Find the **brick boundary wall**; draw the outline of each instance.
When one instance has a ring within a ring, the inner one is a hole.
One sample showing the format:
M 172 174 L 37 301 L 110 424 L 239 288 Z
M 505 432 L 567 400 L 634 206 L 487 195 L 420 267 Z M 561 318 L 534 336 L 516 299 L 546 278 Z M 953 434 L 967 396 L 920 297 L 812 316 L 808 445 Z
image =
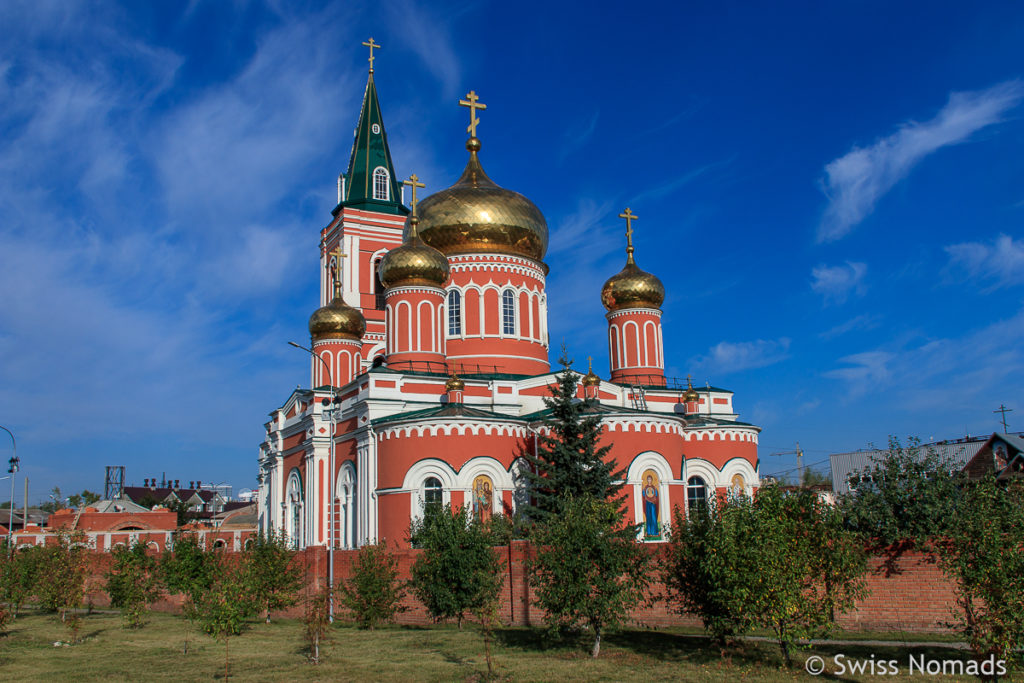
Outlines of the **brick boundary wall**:
M 944 573 L 933 555 L 917 552 L 904 552 L 894 564 L 885 555 L 870 558 L 867 576 L 867 595 L 851 612 L 839 616 L 838 623 L 842 628 L 858 630 L 921 632 L 950 632 L 955 604 L 955 585 Z M 526 541 L 514 541 L 508 545 L 494 548 L 503 566 L 504 580 L 500 594 L 499 617 L 504 624 L 522 626 L 541 626 L 543 614 L 533 603 L 534 596 L 528 580 L 527 563 L 533 548 Z M 629 616 L 632 626 L 655 628 L 661 627 L 700 626 L 701 622 L 694 616 L 676 614 L 663 599 L 648 605 L 638 605 Z M 97 607 L 109 607 L 109 598 L 102 590 L 112 557 L 107 553 L 97 552 L 93 557 L 87 582 L 87 601 Z M 301 551 L 297 558 L 307 577 L 307 592 L 322 586 L 327 574 L 327 551 L 318 547 Z M 403 603 L 406 610 L 398 615 L 397 623 L 421 625 L 432 622 L 421 603 L 408 591 Z M 349 578 L 356 550 L 336 550 L 335 555 L 335 585 Z M 412 566 L 421 550 L 399 548 L 392 550 L 397 559 L 400 578 L 410 579 Z M 180 598 L 163 598 L 154 606 L 154 610 L 172 612 L 180 610 Z M 281 612 L 281 616 L 298 617 L 303 613 L 300 605 Z M 650 546 L 652 554 L 659 553 L 662 547 Z M 656 583 L 653 591 L 656 595 L 662 591 Z M 338 604 L 337 613 L 343 615 L 344 609 Z

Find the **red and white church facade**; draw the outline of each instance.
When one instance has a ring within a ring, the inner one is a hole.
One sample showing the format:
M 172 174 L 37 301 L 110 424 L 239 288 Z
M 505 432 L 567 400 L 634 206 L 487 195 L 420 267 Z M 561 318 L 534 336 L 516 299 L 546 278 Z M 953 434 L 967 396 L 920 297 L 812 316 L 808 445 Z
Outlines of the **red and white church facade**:
M 319 237 L 321 260 L 321 307 L 310 317 L 312 389 L 297 389 L 270 416 L 260 450 L 259 527 L 282 531 L 299 547 L 316 545 L 349 548 L 381 541 L 406 543 L 410 524 L 431 503 L 469 506 L 478 515 L 512 514 L 529 495 L 521 470 L 545 428 L 546 398 L 557 379 L 549 364 L 545 254 L 549 232 L 542 212 L 526 197 L 496 185 L 483 171 L 476 129 L 480 105 L 474 92 L 466 96 L 471 118 L 467 168 L 455 185 L 416 201 L 417 178 L 402 183 L 395 176 L 371 68 L 348 170 L 338 181 L 338 205 Z M 636 266 L 631 239 L 633 214 L 626 209 L 627 253 L 626 266 L 606 282 L 600 293 L 607 312 L 610 376 L 580 375 L 579 397 L 601 416 L 602 444 L 612 444 L 609 456 L 625 473 L 627 507 L 646 540 L 661 540 L 676 506 L 685 509 L 731 490 L 753 491 L 758 485 L 758 427 L 738 420 L 730 391 L 709 386 L 697 389 L 666 380 L 661 318 L 664 290 L 659 279 Z M 411 190 L 411 212 L 404 204 L 406 186 Z

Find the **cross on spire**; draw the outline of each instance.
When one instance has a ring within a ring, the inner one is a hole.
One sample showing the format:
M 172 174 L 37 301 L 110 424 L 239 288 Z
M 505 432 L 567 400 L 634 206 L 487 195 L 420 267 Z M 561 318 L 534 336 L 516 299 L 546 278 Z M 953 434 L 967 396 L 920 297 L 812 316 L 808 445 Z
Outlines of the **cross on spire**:
M 470 108 L 471 118 L 467 131 L 472 138 L 476 138 L 476 130 L 479 120 L 476 114 L 476 110 L 485 110 L 488 106 L 478 102 L 478 96 L 472 89 L 465 97 L 467 98 L 459 101 L 460 106 L 464 106 Z
M 588 362 L 588 373 L 592 373 L 592 356 L 588 356 L 587 358 Z
M 374 73 L 373 62 L 375 58 L 373 52 L 374 48 L 380 49 L 382 46 L 379 44 L 375 43 L 373 37 L 370 37 L 368 42 L 364 41 L 361 45 L 369 47 L 369 62 L 370 66 L 369 71 L 372 75 L 373 71 Z
M 1007 409 L 1002 403 L 998 409 L 993 411 L 993 413 L 1001 413 L 1001 419 L 1004 429 L 1004 433 L 1008 433 L 1008 428 L 1006 420 L 1006 412 L 1012 412 L 1012 409 Z
M 420 182 L 419 183 L 419 178 L 416 174 L 412 174 L 408 180 L 403 181 L 403 185 L 411 187 L 411 205 L 412 215 L 416 216 L 416 209 L 417 201 L 416 192 L 417 188 L 425 188 L 425 184 Z
M 631 225 L 632 221 L 638 219 L 638 216 L 632 213 L 631 209 L 627 207 L 624 212 L 619 214 L 619 217 L 625 219 L 627 224 L 626 234 L 627 240 L 627 256 L 631 262 L 634 249 L 632 241 L 633 230 Z

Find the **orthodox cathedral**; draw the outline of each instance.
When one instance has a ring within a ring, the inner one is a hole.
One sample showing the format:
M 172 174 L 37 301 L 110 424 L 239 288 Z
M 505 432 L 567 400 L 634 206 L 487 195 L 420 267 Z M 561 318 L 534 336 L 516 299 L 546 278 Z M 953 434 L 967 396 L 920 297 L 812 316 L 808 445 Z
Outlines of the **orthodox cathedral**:
M 310 346 L 311 364 L 311 389 L 297 389 L 270 416 L 259 452 L 259 528 L 284 532 L 297 547 L 351 548 L 384 540 L 406 544 L 410 523 L 432 505 L 466 506 L 482 517 L 513 513 L 529 495 L 522 472 L 549 415 L 543 400 L 557 380 L 549 364 L 548 313 L 546 292 L 548 227 L 541 211 L 525 196 L 496 184 L 484 171 L 477 128 L 484 105 L 472 90 L 460 104 L 470 110 L 465 171 L 453 186 L 417 200 L 417 189 L 424 187 L 415 175 L 402 182 L 394 171 L 374 80 L 373 49 L 379 47 L 371 37 L 369 75 L 347 171 L 338 178 L 338 203 L 319 237 L 321 265 L 320 307 L 309 318 Z M 730 490 L 750 492 L 758 486 L 758 427 L 738 420 L 731 391 L 710 386 L 694 388 L 666 378 L 661 321 L 664 290 L 661 280 L 637 266 L 632 241 L 634 213 L 626 208 L 626 265 L 597 291 L 606 309 L 610 374 L 606 380 L 591 369 L 579 379 L 579 398 L 601 417 L 602 445 L 612 444 L 609 456 L 626 474 L 626 509 L 641 529 L 640 541 L 661 541 L 675 507 L 687 509 Z

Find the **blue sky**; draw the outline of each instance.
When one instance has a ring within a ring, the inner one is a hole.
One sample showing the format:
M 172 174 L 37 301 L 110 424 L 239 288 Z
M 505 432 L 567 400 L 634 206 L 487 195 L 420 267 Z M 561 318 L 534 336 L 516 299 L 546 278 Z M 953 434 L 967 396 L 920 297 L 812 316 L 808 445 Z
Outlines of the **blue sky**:
M 336 175 L 345 168 L 366 76 L 366 38 L 378 41 L 377 83 L 398 174 L 417 173 L 433 192 L 454 182 L 463 167 L 466 113 L 455 101 L 472 88 L 488 106 L 479 129 L 484 167 L 496 182 L 526 194 L 544 211 L 552 232 L 548 256 L 552 346 L 565 340 L 579 363 L 589 354 L 607 377 L 606 327 L 598 289 L 623 264 L 623 227 L 616 215 L 628 204 L 636 214 L 637 263 L 664 280 L 667 371 L 734 390 L 741 418 L 762 425 L 762 473 L 792 468 L 792 457 L 768 457 L 800 441 L 811 464 L 836 451 L 884 443 L 888 435 L 946 438 L 994 431 L 999 403 L 1012 407 L 1011 428 L 1024 426 L 1024 164 L 1024 7 L 1013 2 L 644 3 L 642 11 L 626 3 L 451 3 L 168 2 L 108 4 L 14 0 L 0 9 L 0 423 L 15 431 L 34 500 L 55 484 L 65 489 L 102 488 L 104 464 L 125 464 L 130 482 L 154 476 L 254 485 L 256 449 L 266 414 L 308 379 L 308 359 L 284 342 L 306 339 L 306 320 L 317 304 L 317 237 L 334 204 Z

